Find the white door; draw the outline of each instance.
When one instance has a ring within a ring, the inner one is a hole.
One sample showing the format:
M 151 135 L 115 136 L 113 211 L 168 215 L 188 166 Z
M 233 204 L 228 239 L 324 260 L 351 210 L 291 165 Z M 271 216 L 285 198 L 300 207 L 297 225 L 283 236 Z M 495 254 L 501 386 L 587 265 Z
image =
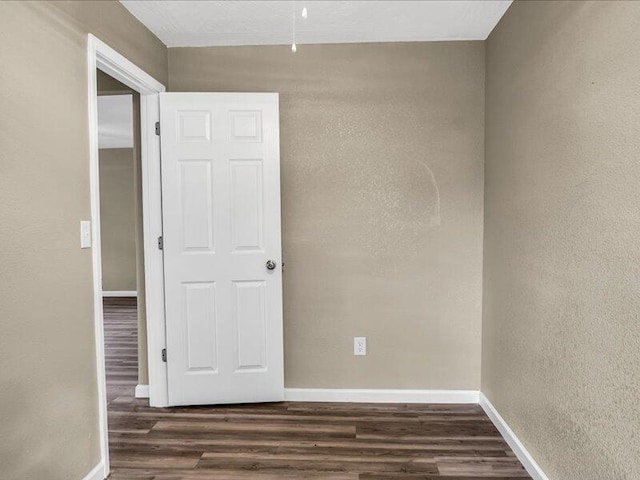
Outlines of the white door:
M 160 95 L 164 266 L 165 277 L 168 395 L 170 405 L 280 401 L 284 398 L 282 310 L 278 95 L 270 93 L 164 93 Z

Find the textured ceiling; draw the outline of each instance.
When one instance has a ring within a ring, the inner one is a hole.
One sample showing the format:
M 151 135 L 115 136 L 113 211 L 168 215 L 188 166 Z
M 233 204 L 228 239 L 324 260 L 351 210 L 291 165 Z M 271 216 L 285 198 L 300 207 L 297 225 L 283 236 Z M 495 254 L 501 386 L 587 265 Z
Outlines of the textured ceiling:
M 296 43 L 336 43 L 456 40 L 485 40 L 511 3 L 511 0 L 431 1 L 255 1 L 217 1 L 121 0 L 122 4 L 168 46 L 275 45 L 292 43 L 294 11 L 296 22 Z M 300 16 L 304 6 L 309 12 L 306 20 Z

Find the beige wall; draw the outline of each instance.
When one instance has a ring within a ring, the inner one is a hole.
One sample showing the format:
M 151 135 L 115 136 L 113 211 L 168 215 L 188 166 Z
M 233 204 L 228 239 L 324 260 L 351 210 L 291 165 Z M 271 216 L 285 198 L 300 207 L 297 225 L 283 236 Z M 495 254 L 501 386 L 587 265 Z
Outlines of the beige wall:
M 0 2 L 0 206 L 0 328 L 0 462 L 3 479 L 41 478 L 66 480 L 83 478 L 99 461 L 99 450 L 93 319 L 91 251 L 79 249 L 79 221 L 90 218 L 86 78 L 86 35 L 90 30 L 161 80 L 166 80 L 166 52 L 163 45 L 116 2 L 83 2 L 55 5 L 44 2 Z
M 121 5 L 118 0 L 79 0 L 75 1 L 58 1 L 46 2 L 54 5 L 62 12 L 66 13 L 68 19 L 72 20 L 77 28 L 84 30 L 93 34 L 123 55 L 161 83 L 166 85 L 168 80 L 167 55 L 167 50 L 164 44 Z
M 272 91 L 280 93 L 284 278 L 285 382 L 288 387 L 478 389 L 480 380 L 481 288 L 483 187 L 484 50 L 482 41 L 398 44 L 304 45 L 293 55 L 288 47 L 169 48 L 170 91 Z M 368 336 L 368 357 L 353 357 L 353 336 Z
M 483 366 L 482 389 L 553 480 L 640 479 L 640 419 L 637 406 L 640 393 L 640 300 L 638 274 L 640 270 L 640 161 L 640 2 L 515 2 L 487 42 L 487 74 Z
M 103 291 L 136 291 L 137 287 L 136 266 L 136 228 L 134 186 L 134 156 L 132 148 L 115 148 L 99 150 L 100 170 L 100 188 L 102 275 Z

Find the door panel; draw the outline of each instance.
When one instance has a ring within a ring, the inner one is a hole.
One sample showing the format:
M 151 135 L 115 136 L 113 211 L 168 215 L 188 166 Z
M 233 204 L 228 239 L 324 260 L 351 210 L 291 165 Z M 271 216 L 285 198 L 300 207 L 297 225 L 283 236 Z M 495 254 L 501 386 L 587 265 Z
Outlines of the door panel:
M 168 382 L 169 404 L 176 405 L 277 401 L 284 399 L 282 325 L 282 286 L 280 211 L 278 94 L 166 93 L 160 95 L 162 164 L 163 214 Z M 267 260 L 273 260 L 277 266 L 272 271 L 266 268 Z
M 235 292 L 235 323 L 237 334 L 237 370 L 263 369 L 267 368 L 266 361 L 266 325 L 265 286 L 263 281 L 255 282 L 234 282 Z
M 209 370 L 213 372 L 217 370 L 218 358 L 218 347 L 216 331 L 215 282 L 206 282 L 204 283 L 183 283 L 184 292 L 185 316 L 187 339 L 187 371 Z
M 231 197 L 232 213 L 231 217 L 232 247 L 232 252 L 249 251 L 263 251 L 263 214 L 264 210 L 263 197 L 262 159 L 254 160 L 230 160 L 231 176 Z
M 214 239 L 213 230 L 214 226 L 213 203 L 213 183 L 212 160 L 178 160 L 179 166 L 178 172 L 179 178 L 179 193 L 181 204 L 182 227 L 181 232 L 184 251 L 214 252 Z

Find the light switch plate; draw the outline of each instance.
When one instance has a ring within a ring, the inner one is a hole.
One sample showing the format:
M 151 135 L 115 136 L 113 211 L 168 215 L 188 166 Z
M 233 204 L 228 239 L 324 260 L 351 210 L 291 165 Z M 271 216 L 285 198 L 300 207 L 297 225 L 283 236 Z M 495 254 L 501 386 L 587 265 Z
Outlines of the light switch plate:
M 91 221 L 80 221 L 80 226 L 81 248 L 83 249 L 91 247 Z
M 366 356 L 367 352 L 366 339 L 366 337 L 354 337 L 354 355 L 357 356 Z

